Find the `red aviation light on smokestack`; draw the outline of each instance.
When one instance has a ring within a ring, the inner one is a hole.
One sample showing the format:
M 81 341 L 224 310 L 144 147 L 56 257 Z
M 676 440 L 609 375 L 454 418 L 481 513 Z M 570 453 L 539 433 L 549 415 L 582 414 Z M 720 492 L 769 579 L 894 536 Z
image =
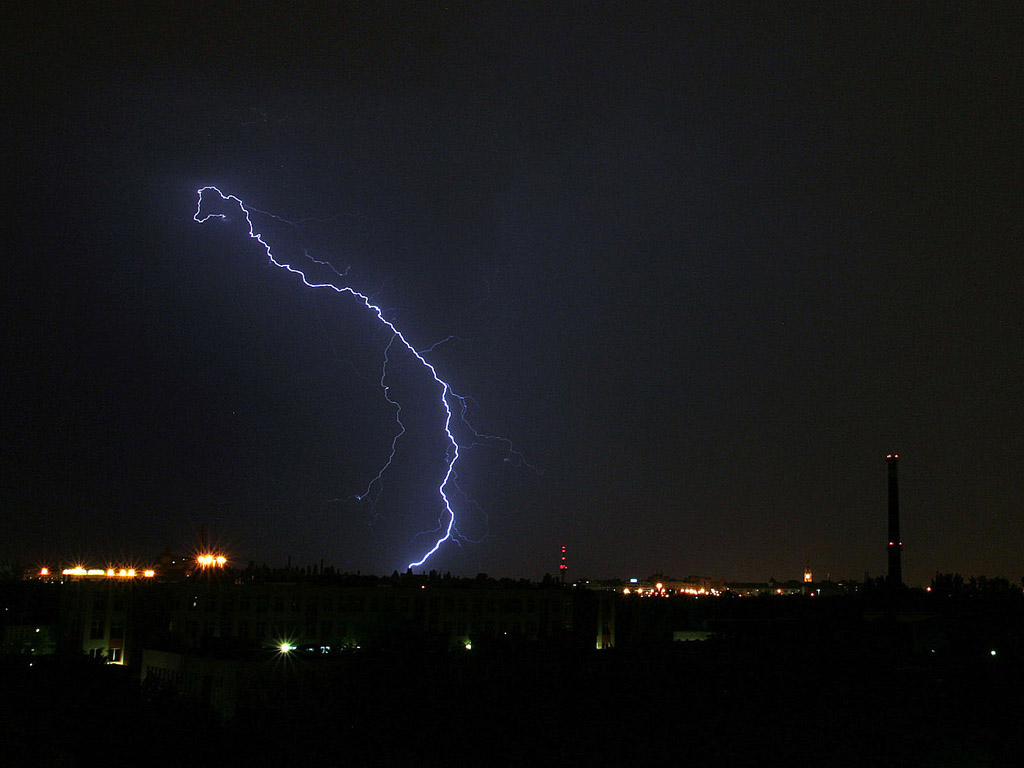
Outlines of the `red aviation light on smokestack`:
M 899 456 L 894 452 L 886 456 L 888 467 L 888 541 L 887 554 L 889 567 L 887 581 L 890 587 L 898 587 L 902 585 L 902 575 L 901 552 L 903 544 L 900 537 L 899 514 L 898 467 Z
M 559 568 L 562 583 L 565 584 L 565 579 L 568 568 L 567 561 L 567 547 L 563 545 L 561 548 L 561 558 Z

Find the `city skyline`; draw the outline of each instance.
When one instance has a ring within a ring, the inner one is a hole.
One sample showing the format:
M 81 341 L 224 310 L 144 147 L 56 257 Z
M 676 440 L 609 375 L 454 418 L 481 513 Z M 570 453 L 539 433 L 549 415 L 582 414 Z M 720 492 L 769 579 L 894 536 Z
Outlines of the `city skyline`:
M 206 546 L 202 543 L 207 537 L 202 527 L 196 545 L 166 547 L 159 553 L 125 556 L 123 548 L 107 547 L 107 552 L 121 549 L 117 557 L 100 555 L 76 556 L 24 557 L 3 566 L 17 566 L 18 572 L 9 574 L 17 578 L 54 582 L 84 578 L 115 581 L 178 578 L 190 573 L 214 572 L 220 569 L 242 572 L 251 569 L 312 574 L 355 575 L 360 572 L 346 570 L 326 561 L 292 561 L 290 554 L 285 562 L 265 562 L 247 552 L 234 552 L 216 545 Z M 427 567 L 396 569 L 393 573 L 425 576 L 446 574 L 463 579 L 474 577 L 536 582 L 554 580 L 567 584 L 617 584 L 627 587 L 638 583 L 648 585 L 658 581 L 677 583 L 696 581 L 732 585 L 777 584 L 782 585 L 839 584 L 857 589 L 863 582 L 897 584 L 913 589 L 924 589 L 939 579 L 955 576 L 970 579 L 1006 579 L 1013 585 L 1019 580 L 1011 574 L 982 572 L 968 573 L 932 571 L 928 579 L 913 583 L 904 582 L 900 567 L 879 573 L 870 572 L 838 574 L 816 570 L 810 561 L 796 571 L 783 571 L 753 578 L 733 578 L 730 574 L 653 571 L 634 568 L 622 573 L 577 573 L 566 546 L 558 547 L 553 565 L 541 577 L 507 573 L 458 573 Z M 390 578 L 387 573 L 365 573 L 366 578 Z M 892 545 L 886 547 L 891 558 Z

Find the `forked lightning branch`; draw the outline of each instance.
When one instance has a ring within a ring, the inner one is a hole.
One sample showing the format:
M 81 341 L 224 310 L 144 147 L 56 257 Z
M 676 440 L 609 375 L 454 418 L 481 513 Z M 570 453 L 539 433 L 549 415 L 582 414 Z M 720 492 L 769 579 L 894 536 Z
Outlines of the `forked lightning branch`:
M 294 275 L 308 288 L 328 290 L 347 295 L 364 306 L 392 334 L 384 355 L 385 372 L 388 360 L 387 353 L 396 342 L 405 347 L 437 385 L 444 416 L 440 427 L 447 442 L 445 453 L 445 470 L 437 488 L 441 509 L 436 528 L 431 531 L 435 540 L 432 546 L 417 560 L 408 564 L 409 569 L 421 566 L 448 541 L 458 543 L 467 539 L 459 533 L 456 506 L 452 498 L 456 490 L 456 467 L 461 451 L 470 446 L 460 444 L 452 429 L 454 419 L 465 426 L 473 440 L 472 445 L 483 444 L 501 445 L 517 463 L 525 463 L 506 438 L 480 434 L 465 422 L 466 398 L 457 394 L 424 356 L 432 347 L 419 352 L 385 314 L 384 310 L 367 296 L 347 285 L 312 280 L 303 269 L 276 255 L 254 223 L 253 214 L 263 213 L 246 206 L 240 198 L 226 194 L 213 185 L 198 189 L 198 201 L 194 220 L 200 224 L 215 219 L 228 220 L 230 210 L 236 208 L 246 224 L 249 238 L 256 241 L 265 252 L 271 264 Z M 370 485 L 381 482 L 395 456 L 395 445 L 405 432 L 401 419 L 401 406 L 390 398 L 381 378 L 385 397 L 395 408 L 399 431 L 393 440 L 391 454 Z M 304 258 L 315 264 L 324 264 L 305 253 Z M 361 500 L 367 496 L 367 492 L 355 497 Z M 339 277 L 345 276 L 335 271 Z

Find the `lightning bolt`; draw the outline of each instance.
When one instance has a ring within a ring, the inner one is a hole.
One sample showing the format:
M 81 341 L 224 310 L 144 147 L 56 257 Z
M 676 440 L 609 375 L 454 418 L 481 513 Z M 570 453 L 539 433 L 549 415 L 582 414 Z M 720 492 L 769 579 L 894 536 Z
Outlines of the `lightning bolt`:
M 343 283 L 315 282 L 304 271 L 293 264 L 280 260 L 255 226 L 251 214 L 259 213 L 289 224 L 287 220 L 270 213 L 246 206 L 240 198 L 224 193 L 213 185 L 197 189 L 198 203 L 193 219 L 201 224 L 213 219 L 227 220 L 228 214 L 204 211 L 204 200 L 215 195 L 222 203 L 238 206 L 248 227 L 248 236 L 260 244 L 271 264 L 296 276 L 309 288 L 331 290 L 339 294 L 347 294 L 365 306 L 392 335 L 384 351 L 384 360 L 380 382 L 386 400 L 395 410 L 399 431 L 393 439 L 387 461 L 363 492 L 355 497 L 359 502 L 373 496 L 374 503 L 379 495 L 384 476 L 394 460 L 398 441 L 406 432 L 401 420 L 402 405 L 390 396 L 386 380 L 389 355 L 396 342 L 409 351 L 440 388 L 440 401 L 444 411 L 443 430 L 448 444 L 445 450 L 446 469 L 437 490 L 443 508 L 436 528 L 422 533 L 437 534 L 435 542 L 421 558 L 408 564 L 409 569 L 420 567 L 448 541 L 470 540 L 458 533 L 455 508 L 451 496 L 455 491 L 463 496 L 467 504 L 479 510 L 479 504 L 465 496 L 457 485 L 456 465 L 460 457 L 460 451 L 480 445 L 504 444 L 507 452 L 506 461 L 533 469 L 507 438 L 479 433 L 469 425 L 466 416 L 469 399 L 456 393 L 425 356 L 454 337 L 448 337 L 421 351 L 416 349 L 402 332 L 386 317 L 383 309 L 364 294 Z M 473 438 L 469 445 L 461 445 L 452 431 L 453 420 L 457 420 L 467 428 Z M 315 259 L 306 252 L 304 256 L 315 264 L 328 267 L 339 279 L 345 277 L 348 271 L 340 272 L 327 262 Z

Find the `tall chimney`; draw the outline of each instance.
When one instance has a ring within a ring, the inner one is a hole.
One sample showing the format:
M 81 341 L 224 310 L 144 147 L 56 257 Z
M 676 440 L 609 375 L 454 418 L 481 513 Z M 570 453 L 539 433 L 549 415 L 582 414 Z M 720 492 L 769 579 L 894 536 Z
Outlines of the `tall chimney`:
M 898 466 L 898 454 L 889 454 L 887 457 L 888 469 L 888 573 L 887 584 L 893 587 L 902 585 L 901 557 L 902 545 L 899 529 L 899 519 Z

